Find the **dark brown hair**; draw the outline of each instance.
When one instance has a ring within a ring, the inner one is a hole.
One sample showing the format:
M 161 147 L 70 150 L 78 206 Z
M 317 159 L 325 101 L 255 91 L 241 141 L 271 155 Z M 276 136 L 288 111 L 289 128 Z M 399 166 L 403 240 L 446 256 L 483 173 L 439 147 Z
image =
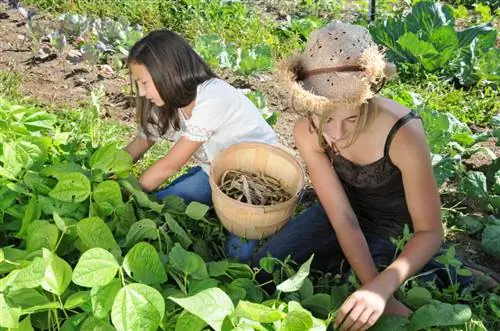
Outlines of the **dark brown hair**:
M 178 109 L 187 106 L 196 98 L 197 86 L 206 81 L 217 76 L 187 42 L 175 32 L 164 29 L 151 32 L 135 44 L 130 50 L 127 62 L 129 67 L 133 64 L 144 65 L 148 71 L 159 94 L 165 105 L 160 108 L 158 122 L 152 116 L 153 105 L 146 98 L 136 95 L 137 119 L 148 138 L 151 134 L 148 129 L 148 122 L 158 126 L 162 136 L 170 126 L 176 130 L 180 130 L 180 121 Z M 132 90 L 138 90 L 136 84 L 132 83 Z

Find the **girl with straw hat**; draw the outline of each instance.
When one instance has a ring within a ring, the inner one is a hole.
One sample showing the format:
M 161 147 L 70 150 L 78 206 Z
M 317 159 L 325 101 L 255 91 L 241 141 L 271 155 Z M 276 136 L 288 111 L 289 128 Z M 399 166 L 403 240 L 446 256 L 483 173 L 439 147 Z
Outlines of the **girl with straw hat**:
M 310 178 L 321 204 L 310 208 L 289 223 L 266 243 L 253 257 L 254 264 L 269 253 L 282 260 L 288 255 L 301 264 L 315 253 L 315 268 L 338 272 L 344 256 L 363 285 L 343 303 L 336 320 L 336 325 L 346 330 L 364 330 L 372 326 L 383 313 L 407 316 L 412 312 L 392 295 L 405 280 L 422 270 L 444 269 L 438 262 L 431 261 L 441 246 L 443 231 L 440 214 L 440 200 L 432 168 L 430 155 L 422 122 L 414 112 L 392 100 L 376 95 L 384 83 L 395 74 L 395 67 L 386 61 L 364 27 L 339 23 L 334 23 L 312 33 L 303 54 L 284 61 L 280 65 L 280 75 L 286 89 L 290 94 L 292 108 L 305 117 L 295 125 L 294 134 L 297 147 L 308 168 Z M 389 238 L 402 236 L 406 224 L 414 234 L 400 253 Z M 450 280 L 445 269 L 435 279 L 444 287 Z

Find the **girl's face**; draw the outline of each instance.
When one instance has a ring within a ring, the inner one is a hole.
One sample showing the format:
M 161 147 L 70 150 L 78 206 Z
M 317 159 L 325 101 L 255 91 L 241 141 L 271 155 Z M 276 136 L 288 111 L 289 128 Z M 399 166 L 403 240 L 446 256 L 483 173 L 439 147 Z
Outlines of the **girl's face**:
M 355 125 L 360 113 L 360 109 L 356 107 L 348 107 L 346 108 L 340 108 L 334 111 L 323 127 L 323 133 L 333 145 L 342 148 L 343 142 L 352 135 Z
M 134 61 L 131 65 L 131 74 L 133 81 L 137 84 L 139 96 L 144 97 L 150 101 L 153 104 L 159 107 L 165 106 L 165 103 L 160 96 L 156 88 L 152 78 L 149 72 L 145 66 Z

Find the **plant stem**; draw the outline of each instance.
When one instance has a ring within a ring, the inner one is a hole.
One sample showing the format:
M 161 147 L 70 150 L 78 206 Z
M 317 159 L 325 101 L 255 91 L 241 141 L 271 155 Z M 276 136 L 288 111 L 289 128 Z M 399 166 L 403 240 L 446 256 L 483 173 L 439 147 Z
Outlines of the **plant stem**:
M 120 267 L 119 270 L 119 275 L 123 286 L 124 288 L 125 284 L 126 286 L 124 277 L 122 267 Z
M 69 320 L 69 316 L 66 311 L 62 302 L 62 300 L 60 296 L 58 294 L 57 296 L 58 300 L 61 306 L 61 308 L 67 320 L 68 318 Z

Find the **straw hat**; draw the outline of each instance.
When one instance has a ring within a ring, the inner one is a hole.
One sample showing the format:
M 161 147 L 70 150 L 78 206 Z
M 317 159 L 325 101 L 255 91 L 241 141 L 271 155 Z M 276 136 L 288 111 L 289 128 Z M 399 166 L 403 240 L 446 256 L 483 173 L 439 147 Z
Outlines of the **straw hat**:
M 367 29 L 360 26 L 334 22 L 321 29 L 313 31 L 302 54 L 281 61 L 278 66 L 278 75 L 285 88 L 291 95 L 293 108 L 300 114 L 307 115 L 315 114 L 320 116 L 327 111 L 340 104 L 361 105 L 374 96 L 389 77 L 395 76 L 396 71 L 394 65 L 385 61 L 383 55 L 373 41 Z

